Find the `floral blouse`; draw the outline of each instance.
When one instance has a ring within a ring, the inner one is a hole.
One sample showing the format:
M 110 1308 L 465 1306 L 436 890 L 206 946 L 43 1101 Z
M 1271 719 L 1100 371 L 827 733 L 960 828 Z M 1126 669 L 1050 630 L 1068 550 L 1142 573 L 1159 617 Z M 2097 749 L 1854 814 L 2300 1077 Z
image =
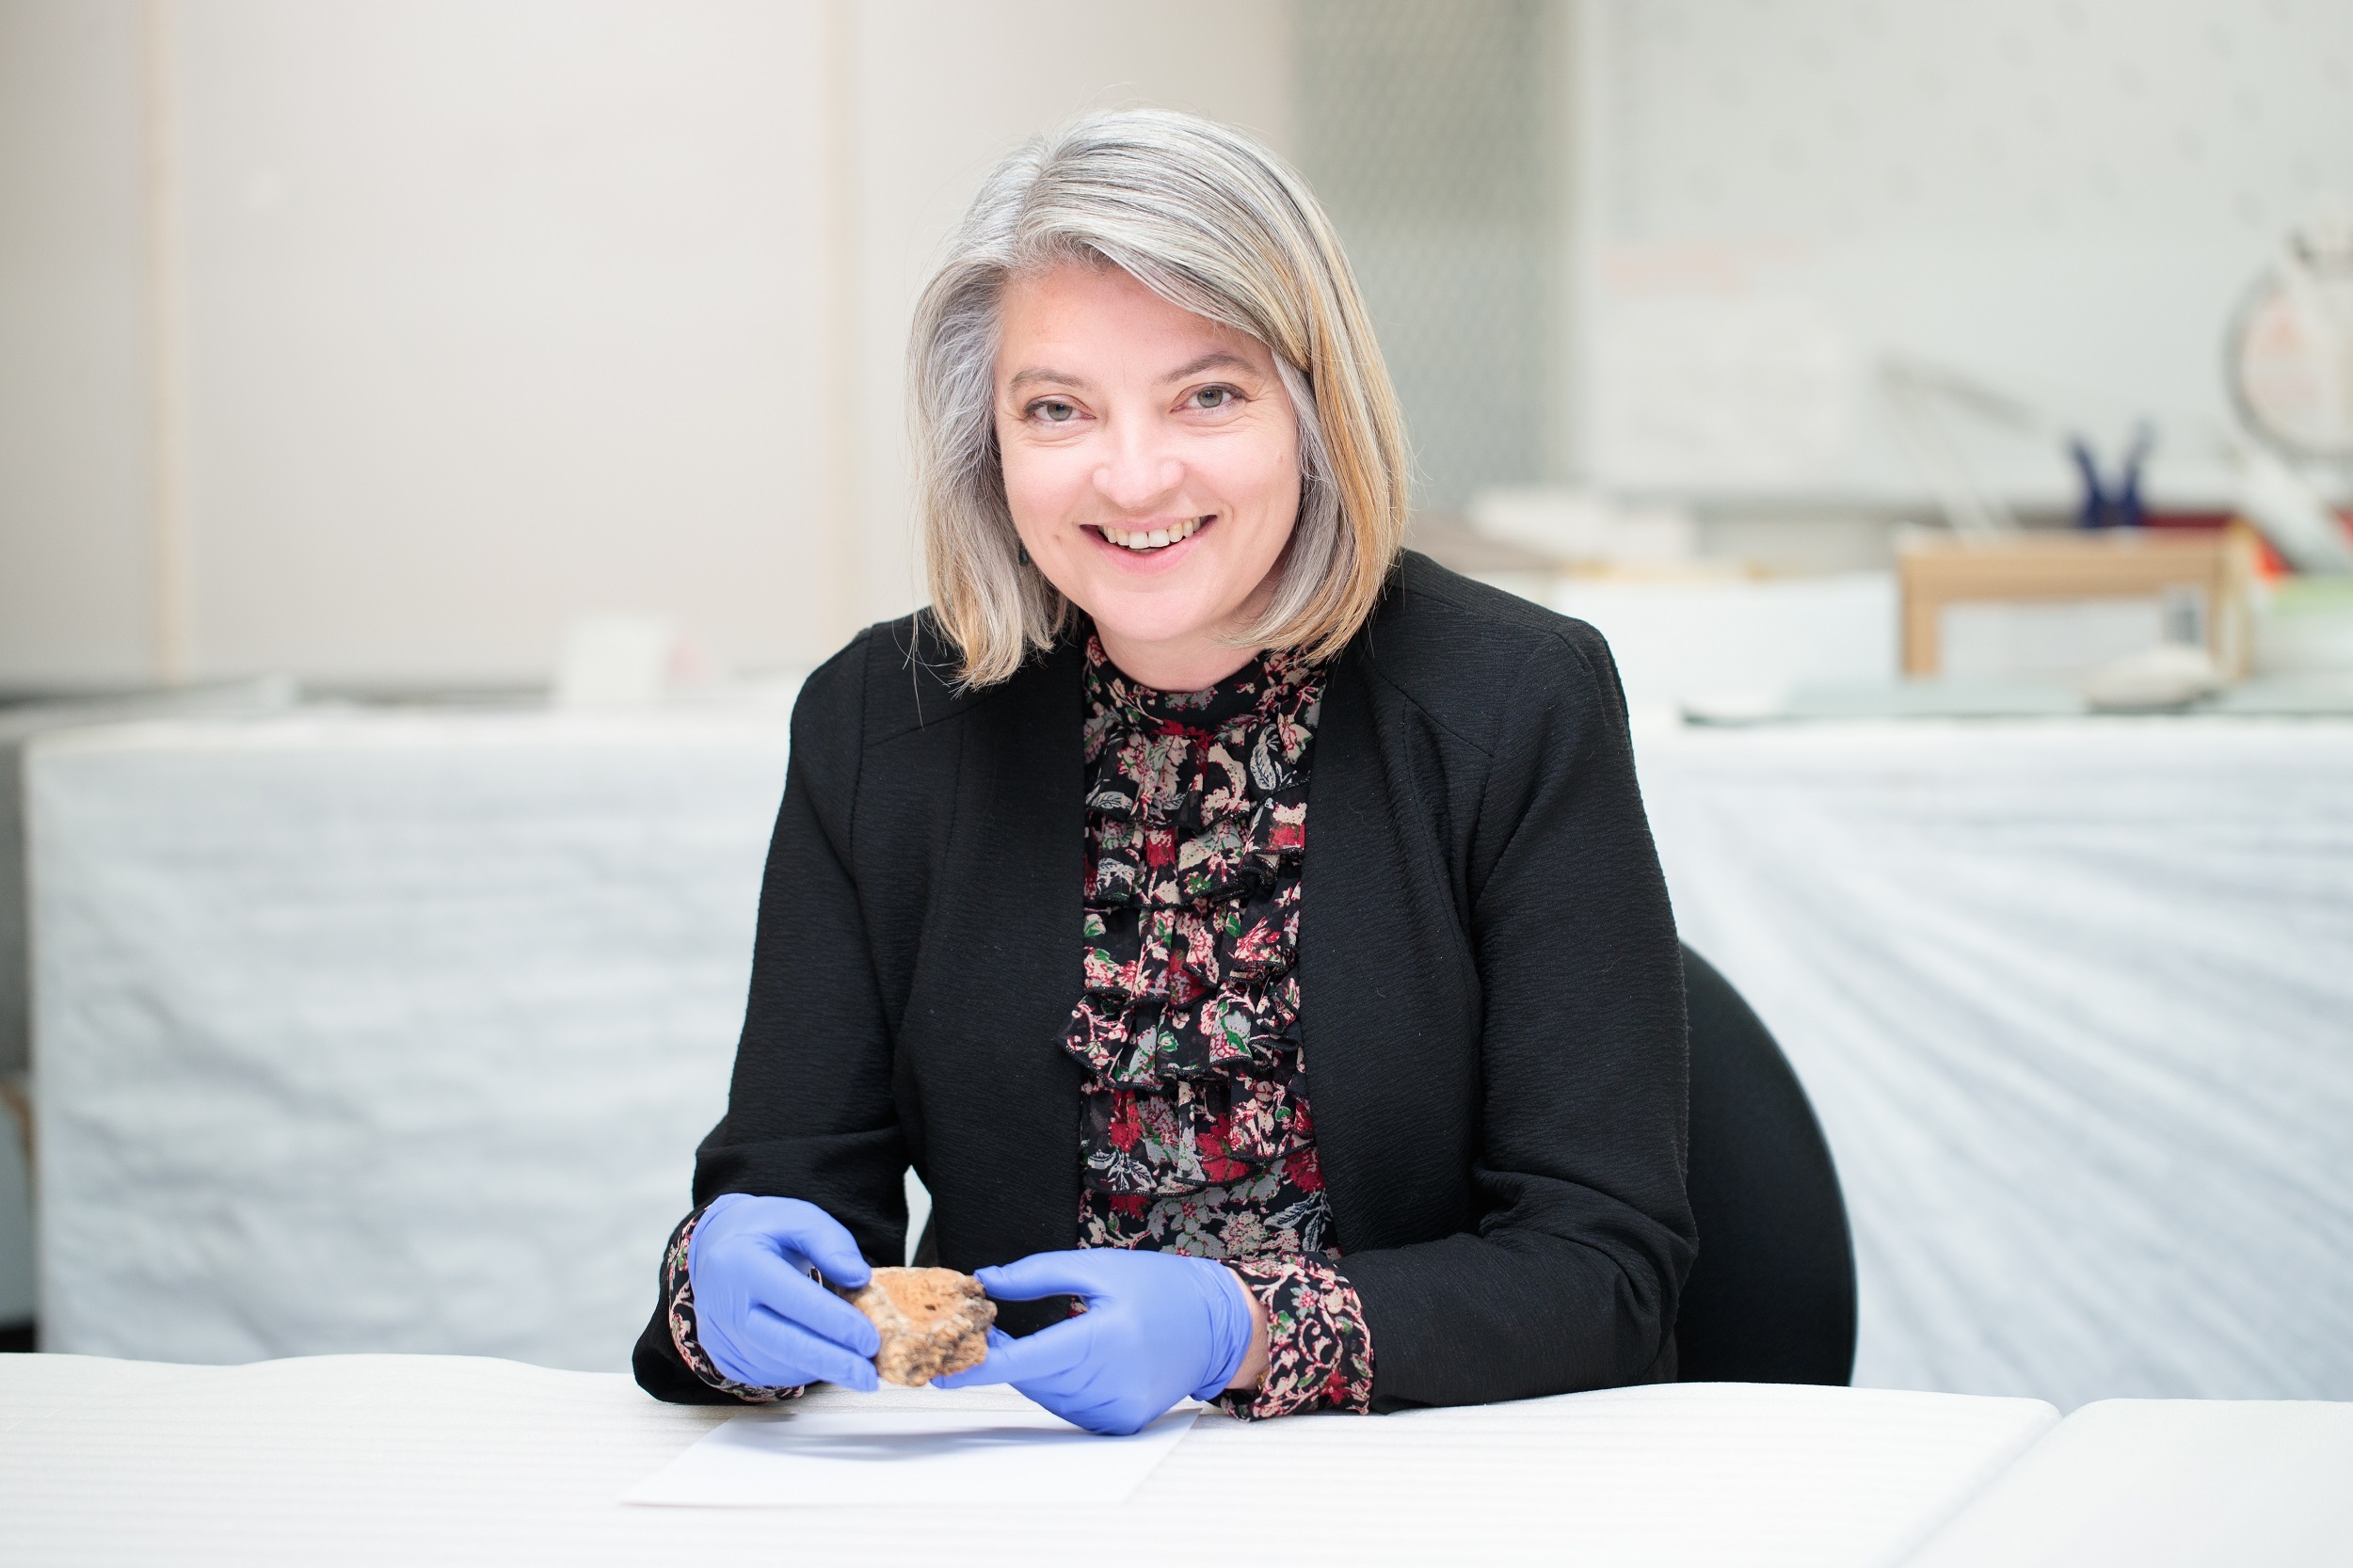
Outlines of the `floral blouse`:
M 1326 1407 L 1367 1411 L 1371 1398 L 1371 1347 L 1360 1303 L 1333 1262 L 1339 1256 L 1318 1160 L 1300 1040 L 1296 963 L 1310 753 L 1323 684 L 1320 671 L 1283 653 L 1269 653 L 1207 691 L 1167 694 L 1130 682 L 1090 637 L 1086 664 L 1087 863 L 1082 918 L 1085 987 L 1063 1043 L 1088 1072 L 1081 1139 L 1080 1244 L 1166 1250 L 1225 1261 L 1260 1299 L 1269 1319 L 1269 1369 L 1258 1390 L 1221 1400 L 1234 1414 L 1259 1418 Z
M 1088 1072 L 1082 1129 L 1080 1244 L 1165 1250 L 1225 1261 L 1257 1297 L 1268 1317 L 1269 1368 L 1259 1387 L 1218 1401 L 1233 1415 L 1256 1419 L 1318 1409 L 1369 1410 L 1373 1352 L 1360 1301 L 1334 1262 L 1340 1257 L 1319 1167 L 1300 1037 L 1296 962 L 1310 752 L 1323 682 L 1314 666 L 1271 652 L 1207 691 L 1164 694 L 1128 681 L 1090 637 L 1085 669 L 1086 859 L 1082 924 L 1084 987 L 1062 1043 Z M 665 1251 L 662 1284 L 672 1337 L 687 1365 L 707 1384 L 752 1403 L 793 1396 L 799 1389 L 746 1387 L 723 1377 L 696 1342 L 688 1261 L 696 1215 L 681 1224 Z

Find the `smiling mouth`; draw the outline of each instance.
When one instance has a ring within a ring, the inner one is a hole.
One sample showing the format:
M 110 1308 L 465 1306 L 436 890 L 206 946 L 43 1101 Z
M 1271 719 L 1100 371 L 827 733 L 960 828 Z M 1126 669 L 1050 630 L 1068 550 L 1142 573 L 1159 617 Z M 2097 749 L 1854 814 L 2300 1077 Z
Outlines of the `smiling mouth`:
M 1139 553 L 1146 553 L 1183 542 L 1215 519 L 1215 513 L 1186 519 L 1172 527 L 1144 530 L 1125 530 L 1109 525 L 1093 525 L 1109 544 Z

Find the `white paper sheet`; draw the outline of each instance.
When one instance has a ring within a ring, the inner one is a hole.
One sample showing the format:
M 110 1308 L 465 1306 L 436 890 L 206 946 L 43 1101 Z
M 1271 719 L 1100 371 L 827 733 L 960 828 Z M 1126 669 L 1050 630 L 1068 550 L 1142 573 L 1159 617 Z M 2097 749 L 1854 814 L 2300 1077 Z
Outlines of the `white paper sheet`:
M 662 1471 L 623 1495 L 623 1502 L 709 1507 L 1056 1507 L 1082 1497 L 1093 1507 L 1123 1503 L 1191 1429 L 1195 1411 L 1172 1411 L 1132 1436 L 1105 1438 L 1080 1430 L 1044 1411 L 943 1409 L 741 1415 L 712 1431 Z

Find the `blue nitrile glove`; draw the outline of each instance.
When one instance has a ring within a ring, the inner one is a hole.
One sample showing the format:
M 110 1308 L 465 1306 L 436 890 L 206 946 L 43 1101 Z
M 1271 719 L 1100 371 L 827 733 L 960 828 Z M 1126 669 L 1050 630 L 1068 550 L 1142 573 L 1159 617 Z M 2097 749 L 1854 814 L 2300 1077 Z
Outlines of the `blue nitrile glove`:
M 1038 1254 L 1002 1267 L 981 1269 L 976 1277 L 990 1297 L 1014 1302 L 1071 1293 L 1086 1303 L 1087 1312 L 1019 1339 L 992 1329 L 987 1358 L 977 1368 L 933 1380 L 939 1388 L 1006 1383 L 1065 1420 L 1100 1434 L 1134 1433 L 1185 1397 L 1209 1400 L 1227 1386 L 1248 1354 L 1255 1316 L 1241 1283 L 1220 1262 L 1169 1253 L 1106 1248 Z
M 879 1382 L 872 1359 L 880 1348 L 878 1329 L 864 1314 L 808 1276 L 812 1264 L 828 1279 L 853 1288 L 866 1284 L 872 1273 L 850 1233 L 820 1208 L 797 1199 L 728 1193 L 712 1200 L 697 1222 L 690 1241 L 688 1266 L 696 1313 L 695 1336 L 718 1371 L 734 1382 L 760 1387 L 790 1386 L 825 1380 L 868 1392 Z

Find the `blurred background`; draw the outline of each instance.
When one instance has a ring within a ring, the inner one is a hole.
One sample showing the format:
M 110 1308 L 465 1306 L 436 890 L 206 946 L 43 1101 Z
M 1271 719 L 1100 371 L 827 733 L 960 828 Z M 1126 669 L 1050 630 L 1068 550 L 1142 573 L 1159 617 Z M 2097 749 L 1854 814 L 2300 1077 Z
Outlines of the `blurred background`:
M 2217 520 L 2241 504 L 2225 336 L 2294 233 L 2343 218 L 2353 183 L 2353 24 L 2337 5 L 1448 4 L 1402 0 L 1103 7 L 1050 26 L 989 4 L 408 4 L 9 2 L 1 11 L 0 689 L 30 696 L 283 673 L 312 690 L 401 695 L 544 685 L 582 616 L 656 615 L 729 671 L 800 667 L 920 597 L 906 509 L 900 365 L 911 297 L 982 168 L 1018 138 L 1088 105 L 1165 103 L 1246 126 L 1304 168 L 1347 237 L 1414 424 L 1424 534 L 1487 573 L 1714 562 L 1755 575 L 1889 569 L 1898 526 L 1985 512 L 2067 520 L 2085 499 L 2071 437 L 2115 484 L 2148 424 L 2141 503 L 2155 514 Z M 1885 628 L 1868 648 L 1819 649 L 1792 678 L 1892 675 Z
M 617 1367 L 725 1081 L 793 688 L 855 630 L 921 601 L 904 461 L 902 360 L 912 298 L 985 167 L 1019 140 L 1082 108 L 1152 103 L 1243 126 L 1304 169 L 1347 242 L 1412 423 L 1417 549 L 1604 629 L 1620 656 L 1654 818 L 1686 934 L 1749 994 L 1806 1077 L 1847 1179 L 1864 1285 L 1863 1381 L 2078 1400 L 2125 1392 L 2353 1397 L 2353 8 L 2330 0 L 1221 0 L 1040 9 L 981 0 L 0 0 L 0 1322 L 48 1348 L 206 1361 L 344 1349 L 456 1350 Z

